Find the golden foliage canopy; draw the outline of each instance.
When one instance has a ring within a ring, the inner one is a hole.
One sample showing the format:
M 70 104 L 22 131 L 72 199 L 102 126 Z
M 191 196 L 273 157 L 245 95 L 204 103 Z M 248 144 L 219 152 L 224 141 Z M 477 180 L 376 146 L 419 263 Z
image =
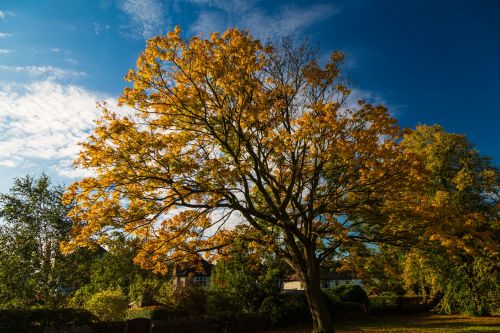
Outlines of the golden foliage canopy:
M 276 250 L 305 277 L 316 274 L 316 266 L 341 246 L 356 242 L 397 239 L 410 227 L 395 216 L 405 215 L 409 224 L 420 203 L 413 194 L 421 178 L 420 170 L 411 153 L 403 150 L 398 143 L 403 133 L 385 107 L 372 105 L 363 101 L 353 102 L 348 98 L 350 92 L 341 74 L 342 53 L 333 53 L 325 65 L 320 67 L 317 54 L 306 45 L 296 45 L 288 41 L 274 45 L 264 45 L 246 32 L 231 29 L 222 34 L 213 33 L 208 40 L 196 37 L 186 40 L 182 39 L 180 29 L 176 28 L 173 32 L 151 39 L 137 61 L 137 69 L 129 72 L 125 78 L 132 84 L 124 90 L 119 102 L 136 110 L 130 117 L 111 112 L 106 105 L 93 133 L 84 144 L 76 165 L 95 170 L 95 175 L 76 182 L 67 189 L 66 200 L 76 202 L 70 216 L 75 220 L 72 241 L 63 245 L 66 250 L 104 241 L 116 230 L 140 239 L 141 249 L 136 260 L 144 267 L 165 273 L 168 260 L 203 252 L 210 256 L 218 254 L 237 237 L 244 237 L 267 250 Z M 233 228 L 226 225 L 237 217 L 243 222 Z

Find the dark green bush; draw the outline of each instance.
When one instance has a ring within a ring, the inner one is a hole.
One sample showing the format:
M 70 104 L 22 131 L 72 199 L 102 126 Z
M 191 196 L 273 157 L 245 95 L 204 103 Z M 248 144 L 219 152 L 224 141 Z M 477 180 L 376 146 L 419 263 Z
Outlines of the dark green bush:
M 357 302 L 347 301 L 342 301 L 338 293 L 336 293 L 334 289 L 328 289 L 323 291 L 324 298 L 330 313 L 333 319 L 337 321 L 350 320 L 363 318 L 367 314 L 367 310 L 365 305 Z M 348 297 L 343 299 L 349 299 Z
M 275 327 L 281 327 L 304 324 L 311 321 L 311 316 L 308 303 L 305 294 L 301 293 L 293 294 L 282 294 L 268 297 L 261 303 L 260 312 L 268 316 Z
M 363 288 L 357 285 L 342 285 L 338 287 L 333 289 L 328 289 L 324 291 L 327 297 L 331 299 L 336 298 L 342 302 L 352 302 L 362 304 L 367 309 L 370 305 L 370 301 L 366 293 Z
M 89 325 L 98 321 L 96 317 L 89 311 L 81 309 L 72 309 L 68 308 L 64 309 L 56 309 L 39 308 L 35 309 L 16 309 L 0 310 L 0 332 L 17 331 L 33 331 L 47 327 L 54 327 L 77 326 Z
M 367 312 L 365 308 L 362 304 L 355 302 L 336 302 L 333 307 L 328 308 L 333 319 L 336 321 L 355 320 L 360 319 L 366 316 Z
M 179 288 L 173 292 L 173 302 L 167 306 L 172 314 L 179 316 L 195 316 L 202 315 L 206 313 L 207 300 L 207 292 L 206 288 L 202 287 L 192 286 L 187 286 L 189 287 Z
M 127 320 L 139 318 L 144 318 L 148 319 L 161 320 L 169 318 L 169 313 L 168 308 L 161 306 L 147 306 L 149 307 L 133 308 L 126 310 L 126 318 Z
M 406 314 L 411 313 L 418 313 L 428 311 L 435 306 L 435 302 L 426 300 L 419 296 L 412 297 L 391 295 L 392 296 L 374 296 L 370 297 L 371 306 L 370 307 L 370 313 L 375 314 L 381 314 L 404 313 Z
M 206 315 L 219 316 L 230 315 L 240 313 L 244 311 L 239 300 L 235 295 L 226 292 L 222 289 L 213 289 L 208 291 L 206 309 Z
M 281 294 L 277 296 L 266 298 L 261 305 L 260 312 L 266 314 L 270 319 L 274 327 L 282 327 L 306 324 L 311 321 L 311 316 L 308 302 L 305 293 L 295 293 L 293 294 Z M 331 292 L 325 291 L 323 295 L 329 311 L 333 319 L 337 321 L 360 319 L 366 316 L 367 312 L 364 305 L 356 302 L 342 302 L 336 294 Z
M 399 296 L 394 295 L 392 296 L 374 296 L 370 297 L 370 312 L 375 314 L 390 313 L 397 312 L 398 306 L 398 302 Z

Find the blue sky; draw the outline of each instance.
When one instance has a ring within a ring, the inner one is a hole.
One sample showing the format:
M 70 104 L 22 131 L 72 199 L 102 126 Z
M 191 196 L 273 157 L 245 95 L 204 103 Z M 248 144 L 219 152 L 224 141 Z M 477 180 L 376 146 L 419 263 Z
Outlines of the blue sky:
M 500 101 L 500 1 L 491 0 L 471 1 L 421 1 L 358 0 L 344 1 L 168 0 L 0 0 L 0 192 L 4 192 L 11 186 L 13 177 L 46 172 L 58 183 L 68 184 L 82 173 L 72 169 L 71 162 L 78 151 L 78 145 L 90 132 L 98 112 L 95 106 L 97 101 L 107 101 L 113 104 L 125 85 L 122 76 L 132 67 L 147 38 L 170 30 L 178 23 L 187 36 L 224 30 L 233 26 L 250 30 L 253 35 L 264 40 L 290 34 L 317 43 L 325 55 L 334 50 L 343 50 L 347 55 L 347 70 L 355 88 L 355 94 L 388 106 L 403 126 L 413 127 L 417 124 L 441 124 L 449 131 L 466 134 L 483 155 L 492 156 L 497 165 L 500 158 Z

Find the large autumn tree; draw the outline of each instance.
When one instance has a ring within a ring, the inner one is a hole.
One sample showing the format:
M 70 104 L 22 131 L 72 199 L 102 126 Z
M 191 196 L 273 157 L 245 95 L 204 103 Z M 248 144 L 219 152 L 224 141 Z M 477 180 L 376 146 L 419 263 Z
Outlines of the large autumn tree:
M 74 200 L 76 204 L 70 215 L 74 221 L 72 242 L 62 244 L 66 250 L 104 241 L 114 229 L 140 239 L 142 248 L 135 260 L 143 266 L 164 273 L 170 260 L 182 260 L 196 253 L 205 253 L 208 257 L 222 252 L 237 238 L 244 238 L 255 245 L 278 252 L 298 273 L 304 284 L 312 315 L 315 332 L 333 332 L 332 323 L 321 294 L 319 273 L 321 263 L 352 243 L 372 241 L 397 241 L 413 227 L 395 221 L 416 221 L 394 217 L 403 215 L 409 217 L 417 203 L 408 204 L 419 173 L 409 154 L 403 151 L 397 143 L 403 133 L 385 108 L 360 101 L 352 104 L 341 74 L 342 54 L 334 52 L 325 65 L 320 67 L 318 53 L 304 44 L 296 46 L 288 41 L 273 45 L 264 45 L 246 32 L 230 29 L 222 35 L 215 33 L 206 39 L 195 37 L 185 40 L 177 27 L 172 33 L 151 39 L 137 61 L 137 67 L 125 77 L 132 84 L 125 89 L 119 102 L 135 110 L 127 117 L 113 112 L 105 106 L 93 134 L 88 138 L 76 163 L 81 167 L 93 169 L 96 175 L 74 183 L 66 192 L 66 200 Z

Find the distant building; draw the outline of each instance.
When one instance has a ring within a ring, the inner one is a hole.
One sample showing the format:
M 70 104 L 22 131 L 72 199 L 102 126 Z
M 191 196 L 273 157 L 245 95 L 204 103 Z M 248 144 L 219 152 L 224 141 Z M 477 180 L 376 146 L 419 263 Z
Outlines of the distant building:
M 350 284 L 362 286 L 362 280 L 355 277 L 352 272 L 344 272 L 340 273 L 332 272 L 328 272 L 322 276 L 321 281 L 321 288 L 326 289 L 335 288 L 341 285 L 346 285 Z M 293 274 L 284 280 L 283 285 L 283 290 L 304 290 L 304 284 L 300 280 L 297 274 Z
M 175 287 L 178 288 L 195 285 L 200 286 L 208 287 L 210 284 L 210 278 L 212 270 L 212 265 L 205 260 L 201 259 L 194 262 L 183 263 L 179 264 L 174 268 L 173 273 L 172 280 Z

